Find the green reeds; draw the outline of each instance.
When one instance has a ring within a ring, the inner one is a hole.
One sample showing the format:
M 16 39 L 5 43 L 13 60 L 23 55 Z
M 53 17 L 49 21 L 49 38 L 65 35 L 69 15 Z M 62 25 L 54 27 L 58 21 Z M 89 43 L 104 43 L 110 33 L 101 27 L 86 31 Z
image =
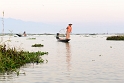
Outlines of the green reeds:
M 106 40 L 124 40 L 124 36 L 110 36 L 109 38 L 108 36 Z
M 12 72 L 15 71 L 16 73 L 16 70 L 20 68 L 22 66 L 23 66 L 27 63 L 43 63 L 44 61 L 41 57 L 42 55 L 47 54 L 49 53 L 47 52 L 39 52 L 41 51 L 36 52 L 22 51 L 24 50 L 18 51 L 14 48 L 10 49 L 6 49 L 6 45 L 0 45 L 0 73 Z

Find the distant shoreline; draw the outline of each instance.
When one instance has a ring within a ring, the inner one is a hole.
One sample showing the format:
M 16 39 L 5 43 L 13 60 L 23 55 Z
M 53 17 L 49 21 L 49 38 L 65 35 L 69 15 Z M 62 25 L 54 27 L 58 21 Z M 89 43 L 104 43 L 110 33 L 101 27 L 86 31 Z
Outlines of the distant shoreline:
M 124 33 L 73 33 L 70 35 L 124 35 Z M 56 35 L 56 33 L 40 33 L 42 34 L 36 33 L 27 33 L 27 35 Z M 18 33 L 4 33 L 4 35 L 16 35 Z M 0 35 L 3 35 L 3 33 L 0 33 Z

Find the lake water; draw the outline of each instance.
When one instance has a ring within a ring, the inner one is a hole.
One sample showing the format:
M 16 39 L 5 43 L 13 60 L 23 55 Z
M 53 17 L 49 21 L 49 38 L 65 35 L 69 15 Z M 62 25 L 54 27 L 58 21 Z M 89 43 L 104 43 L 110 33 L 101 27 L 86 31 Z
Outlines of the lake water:
M 45 51 L 49 52 L 49 54 L 43 56 L 43 60 L 48 60 L 47 64 L 46 62 L 42 64 L 28 64 L 20 69 L 21 74 L 17 77 L 16 74 L 6 75 L 0 75 L 0 83 L 123 83 L 124 81 L 124 41 L 107 41 L 106 39 L 107 35 L 92 35 L 88 36 L 80 35 L 71 35 L 71 40 L 69 43 L 65 43 L 59 42 L 56 40 L 54 35 L 44 35 L 40 36 L 36 35 L 38 36 L 22 37 L 12 37 L 10 38 L 11 42 L 10 41 L 10 46 L 14 46 L 18 49 L 22 49 L 30 51 Z M 36 43 L 40 43 L 44 45 L 44 47 L 40 47 L 35 48 L 31 47 L 31 45 Z M 36 38 L 36 40 L 29 40 L 26 38 Z M 8 40 L 8 37 L 3 38 Z M 22 73 L 26 72 L 25 73 L 25 74 Z

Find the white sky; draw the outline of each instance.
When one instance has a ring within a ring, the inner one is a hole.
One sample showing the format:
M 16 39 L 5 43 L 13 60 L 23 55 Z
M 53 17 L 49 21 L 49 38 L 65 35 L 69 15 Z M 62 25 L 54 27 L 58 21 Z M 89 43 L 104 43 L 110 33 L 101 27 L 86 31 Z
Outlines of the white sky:
M 5 15 L 5 17 L 7 17 L 25 20 L 26 21 L 49 22 L 61 22 L 65 21 L 70 22 L 70 21 L 75 22 L 82 22 L 102 21 L 124 21 L 124 0 L 0 0 L 0 10 L 1 12 L 0 17 L 2 17 L 2 12 L 4 9 Z
M 120 23 L 124 24 L 124 0 L 0 0 L 0 17 L 2 17 L 2 11 L 6 12 L 5 13 L 5 18 L 11 18 L 20 19 L 24 21 L 30 21 L 48 23 L 72 23 L 76 25 L 77 22 L 77 26 L 74 27 L 79 27 L 78 24 L 79 22 L 79 24 L 84 23 L 82 24 L 90 25 L 85 23 L 95 23 L 97 24 L 97 22 L 100 23 L 110 23 L 111 25 L 116 23 L 116 25 L 119 25 Z M 95 27 L 96 27 L 95 24 L 93 24 L 94 26 Z M 82 27 L 86 27 L 84 26 L 82 25 Z M 99 25 L 98 26 L 99 28 Z

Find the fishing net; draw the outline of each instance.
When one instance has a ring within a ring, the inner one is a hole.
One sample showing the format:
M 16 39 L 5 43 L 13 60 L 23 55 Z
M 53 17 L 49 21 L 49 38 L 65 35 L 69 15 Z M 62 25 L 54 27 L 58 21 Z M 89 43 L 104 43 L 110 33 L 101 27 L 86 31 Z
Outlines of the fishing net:
M 66 36 L 66 29 L 61 29 L 59 32 L 59 37 L 65 38 Z

